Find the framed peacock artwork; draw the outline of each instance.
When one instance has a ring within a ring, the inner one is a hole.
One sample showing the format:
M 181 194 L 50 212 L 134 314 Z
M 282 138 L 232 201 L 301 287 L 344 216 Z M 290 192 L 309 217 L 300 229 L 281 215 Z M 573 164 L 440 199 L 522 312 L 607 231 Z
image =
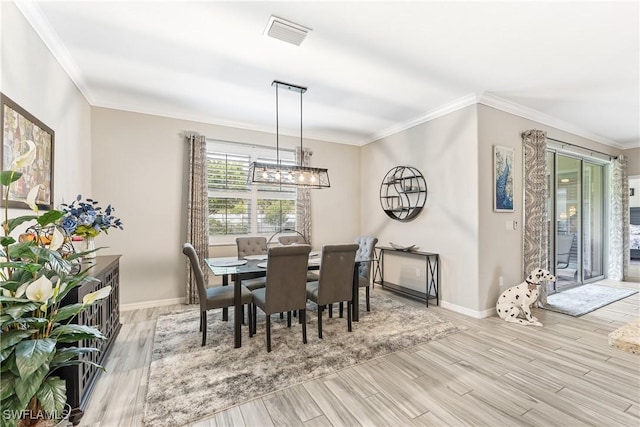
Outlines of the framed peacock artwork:
M 494 171 L 493 175 L 494 183 L 493 182 L 494 195 L 493 199 L 495 212 L 514 212 L 514 187 L 513 178 L 515 149 L 508 147 L 493 145 L 493 165 Z

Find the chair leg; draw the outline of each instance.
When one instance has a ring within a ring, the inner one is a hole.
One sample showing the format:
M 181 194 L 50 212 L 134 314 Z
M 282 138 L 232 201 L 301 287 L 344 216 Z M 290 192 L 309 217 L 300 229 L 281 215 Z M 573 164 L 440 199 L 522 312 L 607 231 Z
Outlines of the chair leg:
M 307 344 L 307 338 L 306 317 L 306 309 L 302 309 L 300 310 L 299 311 L 299 317 L 302 324 L 303 344 Z
M 343 310 L 344 306 L 343 302 L 340 302 L 339 305 L 339 317 L 342 318 L 343 318 Z
M 201 333 L 203 329 L 202 325 L 203 326 L 202 324 L 203 320 L 203 313 L 201 310 L 200 315 L 199 333 L 200 331 Z
M 288 311 L 287 314 L 287 327 L 289 328 L 291 327 L 291 323 L 292 315 L 291 311 Z
M 323 338 L 322 335 L 322 312 L 323 306 L 318 306 L 318 336 L 321 340 Z
M 302 315 L 304 314 L 300 313 L 303 310 L 298 310 L 298 316 L 299 324 L 302 324 L 303 322 Z M 305 322 L 306 320 L 306 315 L 305 317 Z
M 256 334 L 257 330 L 257 308 L 256 304 L 252 304 L 253 320 L 253 326 L 252 324 L 253 329 L 253 333 Z
M 245 322 L 245 307 L 243 304 L 241 311 L 242 321 L 242 325 L 243 325 L 247 324 Z
M 328 308 L 329 318 L 332 318 L 333 314 L 333 304 L 328 304 Z
M 368 286 L 365 287 L 366 297 L 366 311 L 369 312 L 370 310 L 370 287 Z
M 271 328 L 270 315 L 266 315 L 266 338 L 267 352 L 271 352 Z
M 347 316 L 348 332 L 352 332 L 352 303 L 350 300 L 347 304 Z
M 280 315 L 280 319 L 283 319 L 284 317 L 284 313 L 281 312 Z
M 251 304 L 247 305 L 248 321 L 249 335 L 250 339 L 253 335 L 253 327 L 254 323 L 253 316 L 253 311 L 251 307 Z
M 201 346 L 204 346 L 206 343 L 207 320 L 207 314 L 205 310 L 203 313 L 202 311 L 202 342 Z

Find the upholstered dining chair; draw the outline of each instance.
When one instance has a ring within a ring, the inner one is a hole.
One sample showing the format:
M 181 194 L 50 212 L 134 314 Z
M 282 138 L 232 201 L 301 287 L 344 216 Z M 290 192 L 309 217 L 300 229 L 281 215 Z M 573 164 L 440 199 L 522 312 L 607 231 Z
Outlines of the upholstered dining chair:
M 266 286 L 252 291 L 254 304 L 253 308 L 254 312 L 252 316 L 254 333 L 256 328 L 256 307 L 260 307 L 266 316 L 266 343 L 267 351 L 271 352 L 271 314 L 288 312 L 287 325 L 291 327 L 291 311 L 299 311 L 299 320 L 302 326 L 303 344 L 307 344 L 306 325 L 306 275 L 309 255 L 311 248 L 307 245 L 274 246 L 268 250 L 268 256 L 266 274 Z
M 281 245 L 302 244 L 308 244 L 303 236 L 295 234 L 296 235 L 283 235 L 278 237 L 278 240 Z
M 366 304 L 366 310 L 370 312 L 370 288 L 371 282 L 370 278 L 371 274 L 371 268 L 375 253 L 375 246 L 379 240 L 375 237 L 367 236 L 360 236 L 355 239 L 355 241 L 358 245 L 358 249 L 356 255 L 359 259 L 369 259 L 372 261 L 366 262 L 361 262 L 359 266 L 358 277 L 359 283 L 359 287 L 364 287 L 366 294 L 365 298 Z
M 234 288 L 231 286 L 226 286 L 206 287 L 202 267 L 200 263 L 199 258 L 193 246 L 189 243 L 184 243 L 182 251 L 189 259 L 196 282 L 198 293 L 200 308 L 200 330 L 202 333 L 202 346 L 206 345 L 207 321 L 207 311 L 210 310 L 230 307 L 234 305 Z M 241 291 L 242 305 L 251 305 L 253 301 L 253 297 L 251 292 L 246 287 L 242 286 Z M 252 310 L 249 310 L 249 325 L 252 325 Z M 249 331 L 251 337 L 252 331 L 250 326 Z
M 242 237 L 236 238 L 237 254 L 238 259 L 243 259 L 248 256 L 259 255 L 267 255 L 267 239 L 264 237 L 257 237 Z M 264 274 L 258 273 L 253 277 L 249 277 L 241 282 L 249 290 L 259 289 L 264 287 L 266 278 Z
M 305 238 L 302 234 L 298 233 L 299 234 L 290 234 L 286 235 L 278 236 L 278 241 L 281 245 L 304 244 L 309 244 Z M 317 281 L 319 276 L 317 275 L 319 274 L 309 271 L 307 273 L 307 282 L 313 281 Z
M 347 323 L 348 331 L 351 332 L 352 326 L 351 308 L 355 259 L 358 248 L 358 244 L 343 244 L 339 245 L 324 245 L 322 249 L 321 260 L 321 268 L 318 281 L 306 283 L 307 298 L 318 305 L 318 336 L 322 339 L 322 315 L 323 307 L 327 305 L 331 307 L 333 303 L 339 303 L 347 301 Z

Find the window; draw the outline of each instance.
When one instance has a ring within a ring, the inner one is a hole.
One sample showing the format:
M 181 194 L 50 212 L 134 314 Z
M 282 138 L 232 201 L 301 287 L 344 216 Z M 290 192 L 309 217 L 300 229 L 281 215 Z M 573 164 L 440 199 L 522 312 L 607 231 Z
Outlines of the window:
M 207 174 L 208 182 L 209 234 L 211 243 L 229 242 L 229 236 L 250 235 L 270 235 L 284 228 L 296 229 L 296 188 L 253 185 L 247 185 L 247 179 L 249 164 L 254 161 L 277 163 L 276 149 L 219 141 L 207 141 Z M 281 149 L 279 153 L 281 164 L 295 165 L 294 151 Z

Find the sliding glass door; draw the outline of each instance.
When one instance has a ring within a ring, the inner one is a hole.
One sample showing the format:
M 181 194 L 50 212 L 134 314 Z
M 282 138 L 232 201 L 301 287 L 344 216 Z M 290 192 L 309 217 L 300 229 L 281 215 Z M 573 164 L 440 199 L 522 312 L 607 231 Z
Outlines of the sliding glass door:
M 548 152 L 549 176 L 549 244 L 551 265 L 555 267 L 555 273 L 558 278 L 555 289 L 558 291 L 598 279 L 603 277 L 604 251 L 604 165 L 591 162 L 586 159 L 552 152 Z

